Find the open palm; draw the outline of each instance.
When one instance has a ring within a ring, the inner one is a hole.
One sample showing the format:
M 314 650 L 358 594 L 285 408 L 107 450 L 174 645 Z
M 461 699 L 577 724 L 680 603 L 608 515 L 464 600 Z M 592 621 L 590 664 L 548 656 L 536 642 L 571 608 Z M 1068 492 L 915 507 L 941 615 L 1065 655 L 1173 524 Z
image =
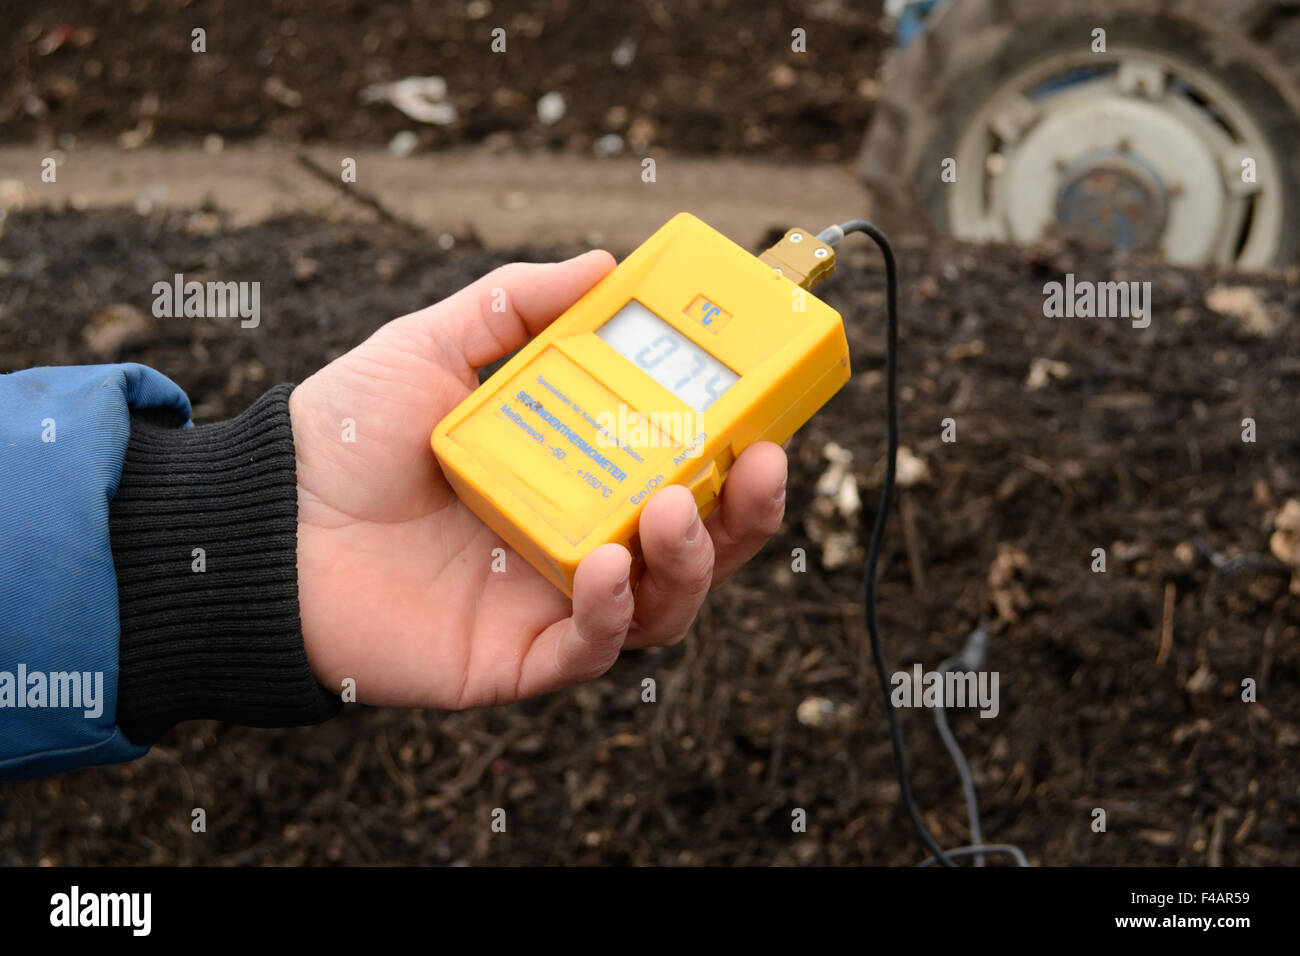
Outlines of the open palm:
M 462 505 L 441 474 L 428 442 L 434 425 L 478 385 L 477 369 L 510 353 L 534 337 L 613 267 L 608 253 L 592 252 L 563 263 L 506 265 L 436 305 L 390 322 L 359 346 L 305 380 L 289 400 L 297 459 L 299 595 L 304 637 L 313 673 L 324 686 L 337 689 L 345 678 L 355 679 L 359 699 L 368 703 L 453 708 L 508 702 L 604 674 L 623 649 L 675 643 L 685 635 L 711 585 L 748 559 L 776 529 L 783 515 L 786 463 L 780 447 L 757 443 L 736 459 L 719 509 L 701 525 L 690 493 L 679 485 L 660 490 L 643 509 L 640 528 L 646 571 L 634 591 L 627 586 L 631 555 L 615 543 L 595 548 L 578 567 L 572 603 Z M 493 572 L 493 551 L 506 548 L 506 572 Z

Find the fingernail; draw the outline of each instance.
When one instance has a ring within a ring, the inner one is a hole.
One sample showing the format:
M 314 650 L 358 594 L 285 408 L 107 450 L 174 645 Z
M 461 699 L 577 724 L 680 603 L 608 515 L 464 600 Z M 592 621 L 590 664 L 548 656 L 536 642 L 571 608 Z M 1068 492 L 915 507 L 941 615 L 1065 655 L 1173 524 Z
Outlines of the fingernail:
M 788 480 L 788 478 L 782 480 L 779 490 L 774 495 L 772 500 L 774 505 L 783 503 L 786 496 Z
M 702 523 L 697 512 L 693 518 L 685 533 L 685 539 L 687 543 L 693 543 L 698 537 L 702 527 Z
M 630 577 L 624 577 L 620 583 L 614 588 L 613 595 L 616 599 L 621 598 L 628 592 L 630 585 Z

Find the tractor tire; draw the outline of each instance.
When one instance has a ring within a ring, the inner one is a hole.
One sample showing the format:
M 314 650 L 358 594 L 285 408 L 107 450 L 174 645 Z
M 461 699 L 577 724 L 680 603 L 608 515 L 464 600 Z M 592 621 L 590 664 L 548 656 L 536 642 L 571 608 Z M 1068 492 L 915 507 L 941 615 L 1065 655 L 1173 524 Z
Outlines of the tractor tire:
M 886 60 L 880 100 L 860 153 L 859 173 L 871 197 L 872 218 L 892 231 L 924 231 L 950 236 L 947 184 L 940 179 L 941 163 L 952 155 L 970 120 L 1006 79 L 1065 50 L 1078 51 L 1098 26 L 1105 29 L 1109 41 L 1166 54 L 1197 64 L 1241 102 L 1270 145 L 1279 167 L 1283 208 L 1279 237 L 1270 242 L 1269 267 L 1294 263 L 1300 253 L 1300 4 L 1268 0 L 950 0 L 929 17 L 923 31 L 904 49 L 893 51 Z

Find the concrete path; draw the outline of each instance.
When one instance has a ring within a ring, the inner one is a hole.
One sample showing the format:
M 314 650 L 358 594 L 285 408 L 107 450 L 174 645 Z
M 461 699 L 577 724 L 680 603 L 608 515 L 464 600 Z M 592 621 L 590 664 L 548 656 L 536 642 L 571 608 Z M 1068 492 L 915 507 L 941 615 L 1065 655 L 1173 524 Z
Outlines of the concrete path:
M 775 166 L 747 160 L 656 157 L 656 183 L 641 182 L 641 157 L 602 160 L 553 154 L 521 155 L 464 150 L 396 158 L 384 151 L 354 152 L 319 145 L 300 149 L 273 143 L 228 146 L 214 155 L 197 148 L 151 147 L 135 151 L 92 145 L 57 154 L 34 147 L 0 146 L 0 203 L 7 207 L 40 205 L 170 207 L 193 208 L 210 201 L 242 224 L 293 211 L 367 221 L 381 215 L 363 200 L 367 197 L 388 213 L 430 233 L 474 231 L 491 248 L 588 243 L 622 251 L 632 248 L 677 211 L 690 211 L 749 248 L 759 243 L 769 229 L 801 225 L 811 229 L 866 213 L 866 196 L 849 168 L 837 165 Z M 344 156 L 356 159 L 356 183 L 345 196 L 339 171 Z M 60 157 L 55 184 L 41 181 L 41 161 L 50 154 Z

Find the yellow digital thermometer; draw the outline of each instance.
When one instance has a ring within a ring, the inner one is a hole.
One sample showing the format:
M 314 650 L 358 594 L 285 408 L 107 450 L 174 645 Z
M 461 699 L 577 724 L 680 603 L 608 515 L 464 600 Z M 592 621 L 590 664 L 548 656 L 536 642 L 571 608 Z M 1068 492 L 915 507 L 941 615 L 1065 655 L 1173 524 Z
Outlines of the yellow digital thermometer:
M 463 503 L 555 586 L 571 597 L 574 572 L 584 555 L 608 541 L 623 544 L 634 556 L 634 573 L 640 571 L 639 515 L 648 498 L 659 489 L 677 483 L 691 490 L 703 518 L 717 506 L 731 464 L 755 441 L 784 442 L 845 384 L 851 370 L 841 315 L 800 287 L 806 275 L 767 252 L 761 260 L 691 215 L 682 212 L 668 222 L 442 420 L 430 439 L 443 473 Z M 782 245 L 834 262 L 829 248 L 806 232 L 791 230 Z

